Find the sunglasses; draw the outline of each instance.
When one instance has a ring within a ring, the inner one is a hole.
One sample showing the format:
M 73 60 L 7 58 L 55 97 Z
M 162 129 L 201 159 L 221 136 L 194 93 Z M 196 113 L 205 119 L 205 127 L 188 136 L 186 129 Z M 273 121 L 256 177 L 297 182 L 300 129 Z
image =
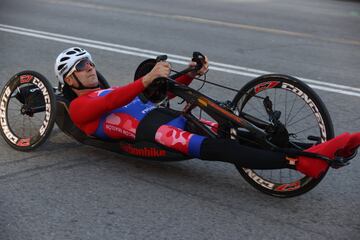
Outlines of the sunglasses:
M 83 59 L 77 62 L 72 68 L 66 76 L 67 77 L 74 73 L 76 70 L 76 72 L 80 72 L 86 70 L 87 70 L 87 65 L 90 65 L 91 67 L 95 67 L 95 64 L 93 62 L 86 58 L 87 59 Z

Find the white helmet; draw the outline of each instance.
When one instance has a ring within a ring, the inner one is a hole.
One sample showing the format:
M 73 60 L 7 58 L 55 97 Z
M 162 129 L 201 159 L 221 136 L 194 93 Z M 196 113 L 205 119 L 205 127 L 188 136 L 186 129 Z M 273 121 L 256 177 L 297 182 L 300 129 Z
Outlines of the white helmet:
M 87 58 L 91 61 L 92 61 L 91 54 L 84 49 L 79 47 L 73 47 L 68 49 L 67 49 L 60 53 L 56 59 L 55 66 L 55 73 L 56 77 L 61 84 L 65 83 L 64 82 L 64 76 L 69 72 L 76 62 L 82 59 Z

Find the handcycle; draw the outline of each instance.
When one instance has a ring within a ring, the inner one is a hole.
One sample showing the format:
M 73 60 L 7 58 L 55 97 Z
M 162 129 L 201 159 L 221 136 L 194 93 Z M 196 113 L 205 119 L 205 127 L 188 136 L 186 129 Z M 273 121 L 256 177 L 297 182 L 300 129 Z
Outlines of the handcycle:
M 334 130 L 330 116 L 324 104 L 316 93 L 302 81 L 290 76 L 279 74 L 269 74 L 258 77 L 250 81 L 239 90 L 224 86 L 201 79 L 200 80 L 236 92 L 234 98 L 225 102 L 216 100 L 188 86 L 178 83 L 174 79 L 191 71 L 201 68 L 204 58 L 201 53 L 194 52 L 193 59 L 198 65 L 174 73 L 167 78 L 158 79 L 145 90 L 139 97 L 144 101 L 150 101 L 162 107 L 170 107 L 166 97 L 170 93 L 184 100 L 186 104 L 181 113 L 196 132 L 211 138 L 229 138 L 237 140 L 242 144 L 256 148 L 282 152 L 299 156 L 305 156 L 323 159 L 328 162 L 331 167 L 337 168 L 347 165 L 355 155 L 345 158 L 337 157 L 331 160 L 325 156 L 307 152 L 303 150 L 334 137 Z M 0 96 L 1 102 L 0 109 L 1 133 L 7 143 L 13 148 L 20 151 L 31 151 L 43 144 L 50 135 L 55 123 L 65 133 L 81 143 L 92 146 L 128 155 L 160 161 L 171 161 L 190 160 L 189 156 L 172 150 L 154 142 L 144 141 L 133 142 L 126 140 L 105 140 L 86 135 L 74 125 L 69 116 L 68 109 L 72 97 L 66 92 L 52 86 L 44 76 L 37 72 L 27 70 L 15 74 L 5 85 Z M 235 161 L 233 163 L 243 178 L 254 187 L 264 193 L 278 197 L 293 197 L 306 193 L 315 187 L 324 177 L 327 171 L 317 178 L 308 177 L 293 169 L 261 170 L 245 168 Z M 144 60 L 136 70 L 134 79 L 137 79 L 149 72 L 158 61 L 166 60 L 166 54 L 157 58 Z M 196 109 L 207 114 L 219 126 L 214 130 L 207 122 L 201 121 L 199 114 L 195 113 Z M 101 89 L 108 89 L 110 85 L 101 73 L 97 72 Z

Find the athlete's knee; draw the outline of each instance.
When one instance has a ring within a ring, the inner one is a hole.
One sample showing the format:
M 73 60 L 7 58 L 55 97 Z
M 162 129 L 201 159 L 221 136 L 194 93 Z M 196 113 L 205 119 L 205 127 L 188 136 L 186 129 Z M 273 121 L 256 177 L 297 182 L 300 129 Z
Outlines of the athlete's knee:
M 193 157 L 200 157 L 200 149 L 202 142 L 205 138 L 205 137 L 194 134 L 172 126 L 166 125 L 161 125 L 157 131 L 155 137 L 155 141 L 163 145 Z

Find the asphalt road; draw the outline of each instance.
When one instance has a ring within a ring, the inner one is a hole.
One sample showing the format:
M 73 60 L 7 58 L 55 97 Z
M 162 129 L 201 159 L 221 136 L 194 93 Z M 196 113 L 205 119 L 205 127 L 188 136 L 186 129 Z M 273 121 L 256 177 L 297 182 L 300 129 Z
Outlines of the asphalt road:
M 142 60 L 159 52 L 175 55 L 172 59 L 178 62 L 173 65 L 180 68 L 186 60 L 179 56 L 189 57 L 194 49 L 206 53 L 214 64 L 207 79 L 238 89 L 252 78 L 265 72 L 285 73 L 303 78 L 312 85 L 328 107 L 337 133 L 360 131 L 360 3 L 356 1 L 324 0 L 306 1 L 273 0 L 196 0 L 99 1 L 93 0 L 71 2 L 66 0 L 2 0 L 0 4 L 0 66 L 1 86 L 15 73 L 25 69 L 40 71 L 55 85 L 53 66 L 57 53 L 70 46 L 79 45 L 91 51 L 97 67 L 113 85 L 122 85 L 132 80 L 134 70 Z M 0 239 L 226 239 L 360 239 L 360 157 L 356 157 L 349 167 L 330 171 L 323 181 L 309 193 L 292 199 L 277 199 L 258 192 L 244 181 L 233 166 L 224 163 L 204 162 L 199 160 L 171 163 L 152 162 L 127 157 L 78 144 L 55 128 L 49 140 L 36 151 L 27 153 L 14 151 L 0 138 Z M 220 99 L 229 99 L 229 94 L 210 86 L 205 86 L 206 93 Z

